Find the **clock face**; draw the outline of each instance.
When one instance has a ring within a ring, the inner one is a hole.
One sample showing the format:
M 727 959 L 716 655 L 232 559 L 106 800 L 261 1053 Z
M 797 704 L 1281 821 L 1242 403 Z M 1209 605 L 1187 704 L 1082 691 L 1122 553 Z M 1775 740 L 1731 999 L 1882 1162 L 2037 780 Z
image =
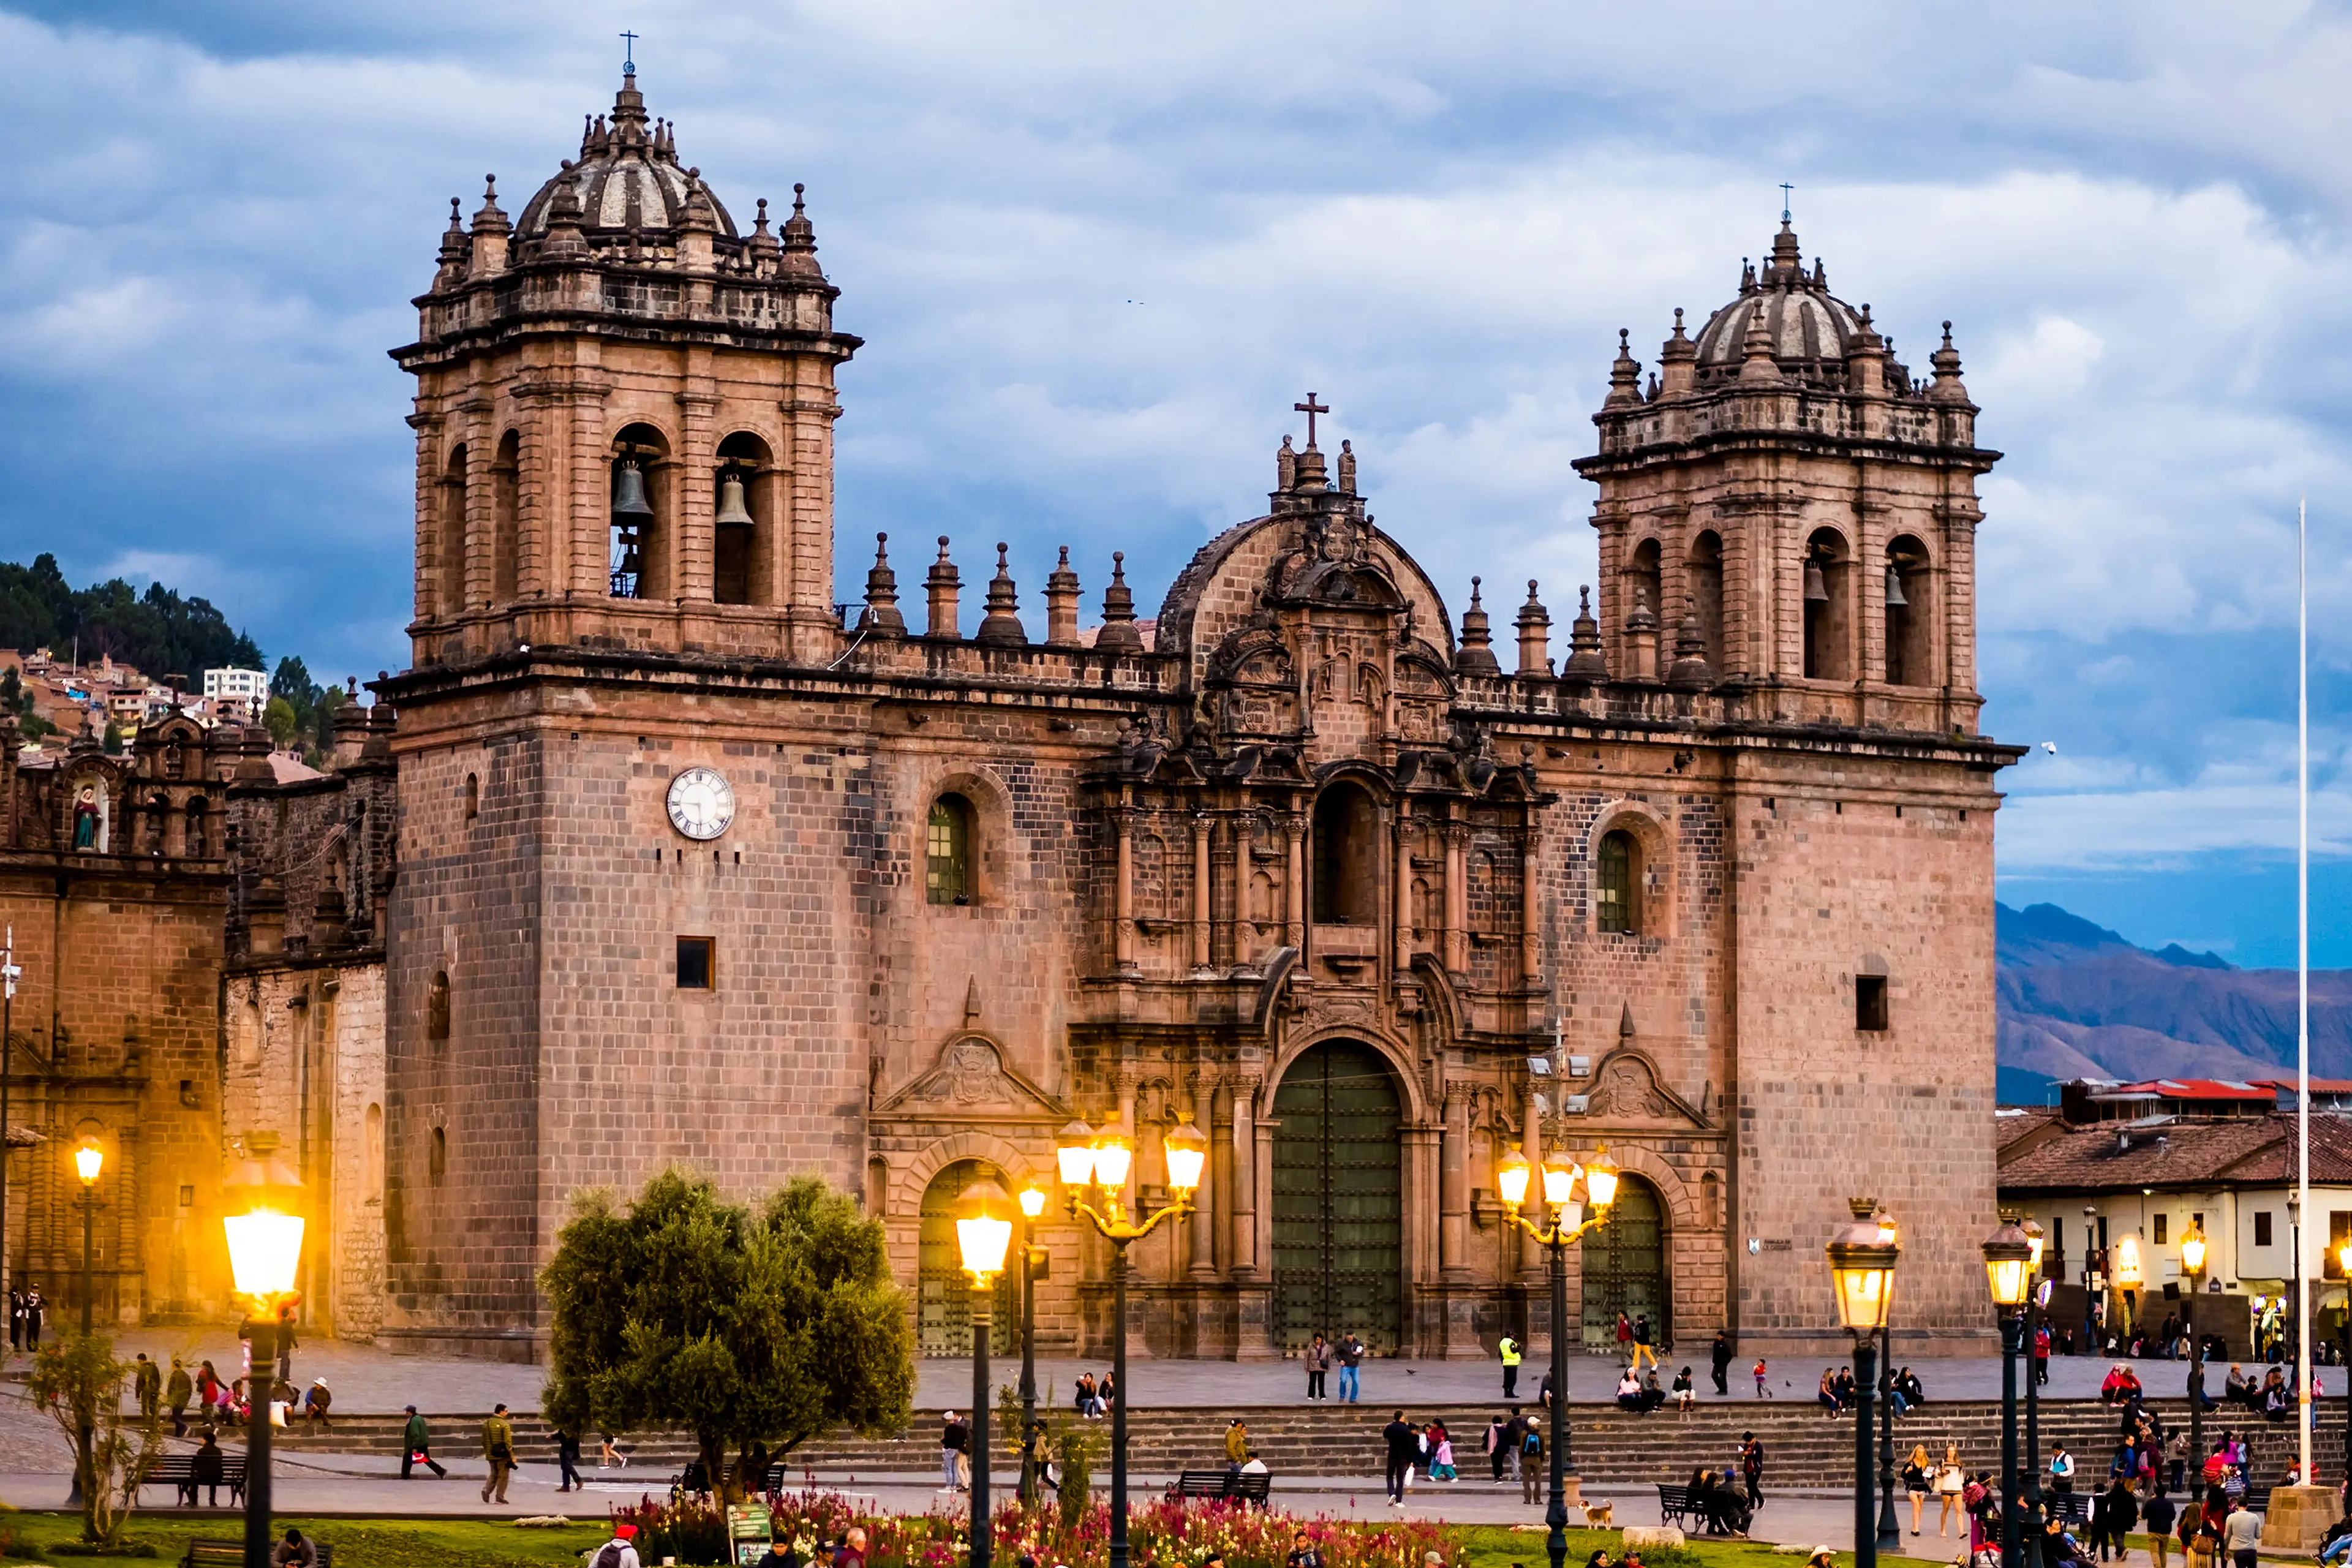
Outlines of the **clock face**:
M 677 831 L 692 840 L 706 841 L 719 837 L 730 826 L 736 806 L 731 787 L 720 773 L 711 769 L 698 766 L 683 771 L 674 778 L 667 791 L 667 806 L 669 819 Z

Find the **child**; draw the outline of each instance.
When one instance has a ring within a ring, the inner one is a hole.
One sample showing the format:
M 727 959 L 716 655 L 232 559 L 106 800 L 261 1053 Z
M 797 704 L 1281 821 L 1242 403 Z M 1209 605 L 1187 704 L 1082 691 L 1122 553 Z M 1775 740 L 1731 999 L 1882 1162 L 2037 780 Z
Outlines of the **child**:
M 1429 1478 L 1433 1481 L 1457 1481 L 1458 1477 L 1454 1452 L 1449 1435 L 1445 1435 L 1441 1427 L 1441 1433 L 1432 1458 Z
M 1754 1364 L 1753 1372 L 1757 1398 L 1773 1398 L 1768 1385 L 1768 1365 L 1765 1358 L 1759 1357 Z

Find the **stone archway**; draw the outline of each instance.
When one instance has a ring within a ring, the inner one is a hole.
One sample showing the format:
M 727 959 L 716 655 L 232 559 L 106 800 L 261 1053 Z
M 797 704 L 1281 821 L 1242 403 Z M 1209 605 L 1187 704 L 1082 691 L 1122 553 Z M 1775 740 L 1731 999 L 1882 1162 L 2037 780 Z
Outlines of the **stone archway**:
M 1622 1173 L 1608 1223 L 1581 1242 L 1582 1344 L 1589 1352 L 1616 1353 L 1615 1325 L 1621 1310 L 1629 1320 L 1646 1316 L 1653 1331 L 1653 1343 L 1664 1350 L 1672 1336 L 1672 1322 L 1666 1268 L 1667 1207 L 1657 1187 L 1640 1175 Z
M 966 1187 L 977 1180 L 994 1180 L 1010 1193 L 1012 1186 L 998 1168 L 976 1160 L 959 1160 L 941 1168 L 925 1189 L 919 1206 L 917 1337 L 919 1355 L 969 1358 L 972 1352 L 970 1277 L 962 1270 L 955 1225 L 957 1201 Z M 1010 1267 L 999 1274 L 993 1289 L 991 1328 L 992 1354 L 1009 1354 L 1014 1347 L 1019 1317 L 1018 1276 Z
M 1370 1045 L 1340 1038 L 1314 1045 L 1290 1063 L 1272 1100 L 1278 1125 L 1273 1144 L 1273 1266 L 1275 1334 L 1284 1350 L 1302 1348 L 1318 1331 L 1334 1340 L 1354 1331 L 1377 1353 L 1394 1353 L 1402 1343 L 1402 1179 L 1400 1133 L 1404 1101 L 1384 1056 Z

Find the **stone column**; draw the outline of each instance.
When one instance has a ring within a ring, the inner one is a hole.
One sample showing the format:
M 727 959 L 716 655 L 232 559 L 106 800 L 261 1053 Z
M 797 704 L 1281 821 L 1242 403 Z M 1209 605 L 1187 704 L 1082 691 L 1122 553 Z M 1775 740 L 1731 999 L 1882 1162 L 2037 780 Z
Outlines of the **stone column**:
M 1194 816 L 1192 826 L 1193 868 L 1192 908 L 1192 966 L 1197 971 L 1206 971 L 1211 965 L 1212 901 L 1211 847 L 1212 818 L 1204 813 Z M 1206 1117 L 1209 1110 L 1208 1103 L 1196 1098 L 1196 1116 Z
M 1231 1079 L 1231 1145 L 1229 1207 L 1230 1213 L 1229 1255 L 1232 1273 L 1236 1279 L 1255 1278 L 1259 1272 L 1255 1194 L 1256 1188 L 1256 1086 L 1244 1079 Z
M 1395 870 L 1394 928 L 1395 970 L 1401 975 L 1410 971 L 1412 957 L 1412 825 L 1402 802 L 1394 821 Z
M 472 612 L 482 607 L 489 596 L 491 563 L 488 542 L 493 537 L 495 426 L 490 418 L 495 407 L 490 396 L 478 388 L 460 407 L 467 445 L 463 559 L 458 574 L 462 611 Z
M 1540 825 L 1536 807 L 1530 805 L 1523 847 L 1522 864 L 1522 985 L 1531 990 L 1541 984 L 1543 973 L 1541 934 L 1541 907 L 1539 897 Z
M 1213 1156 L 1203 1162 L 1202 1186 L 1195 1195 L 1196 1212 L 1184 1222 L 1190 1237 L 1190 1273 L 1197 1279 L 1213 1279 L 1216 1271 L 1214 1260 L 1216 1186 L 1213 1174 L 1216 1163 Z M 1206 1136 L 1213 1131 L 1215 1075 L 1196 1068 L 1192 1085 L 1192 1121 Z M 1196 844 L 1205 856 L 1205 826 L 1196 826 Z
M 1541 1170 L 1544 1155 L 1542 1121 L 1538 1105 L 1538 1090 L 1531 1078 L 1523 1102 L 1521 1152 L 1530 1165 L 1528 1201 L 1522 1211 L 1532 1217 L 1541 1210 Z M 1532 1287 L 1542 1284 L 1548 1291 L 1545 1252 L 1542 1248 L 1528 1242 L 1519 1247 L 1523 1275 Z M 1531 1320 L 1536 1311 L 1548 1311 L 1548 1294 L 1537 1304 L 1531 1304 Z
M 1467 971 L 1467 929 L 1466 847 L 1468 838 L 1467 826 L 1451 821 L 1444 826 L 1445 856 L 1445 908 L 1444 963 L 1449 972 L 1462 973 Z
M 1286 943 L 1295 948 L 1303 949 L 1306 915 L 1305 818 L 1295 814 L 1287 822 L 1286 894 Z
M 715 557 L 715 465 L 714 411 L 717 400 L 707 348 L 689 349 L 685 389 L 676 394 L 681 419 L 679 465 L 672 470 L 670 510 L 675 521 L 665 542 L 669 572 L 669 599 L 703 603 L 712 600 Z
M 1466 1279 L 1468 1275 L 1465 1248 L 1468 1216 L 1468 1086 L 1457 1084 L 1447 1086 L 1443 1123 L 1440 1248 L 1441 1268 L 1449 1279 Z
M 1114 945 L 1117 972 L 1122 976 L 1139 973 L 1133 899 L 1133 840 L 1131 814 L 1122 810 L 1113 814 L 1117 843 Z M 1129 1120 L 1129 1136 L 1133 1136 L 1131 1089 L 1123 1100 L 1123 1113 Z

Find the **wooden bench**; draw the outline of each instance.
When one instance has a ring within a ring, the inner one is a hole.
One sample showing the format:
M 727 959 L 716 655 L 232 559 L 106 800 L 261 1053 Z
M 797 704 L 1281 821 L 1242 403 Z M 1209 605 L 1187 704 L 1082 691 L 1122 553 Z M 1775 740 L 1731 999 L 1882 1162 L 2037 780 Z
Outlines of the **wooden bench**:
M 1662 1523 L 1681 1527 L 1686 1522 L 1690 1510 L 1689 1489 L 1684 1485 L 1659 1484 L 1657 1488 Z
M 192 1504 L 195 1455 L 192 1452 L 165 1453 L 153 1461 L 125 1490 L 135 1492 L 141 1487 L 168 1484 L 174 1487 L 183 1504 Z M 232 1506 L 241 1506 L 247 1476 L 247 1457 L 242 1453 L 223 1452 L 222 1458 L 222 1478 L 220 1485 L 230 1492 Z
M 191 1541 L 181 1562 L 184 1568 L 204 1568 L 207 1565 L 218 1565 L 222 1568 L 242 1568 L 245 1562 L 243 1541 L 197 1538 Z M 312 1544 L 320 1568 L 332 1568 L 331 1548 L 329 1544 L 313 1541 Z
M 1268 1504 L 1272 1473 L 1247 1474 L 1223 1469 L 1186 1469 L 1164 1492 L 1169 1500 L 1193 1499 L 1244 1501 L 1263 1508 Z

